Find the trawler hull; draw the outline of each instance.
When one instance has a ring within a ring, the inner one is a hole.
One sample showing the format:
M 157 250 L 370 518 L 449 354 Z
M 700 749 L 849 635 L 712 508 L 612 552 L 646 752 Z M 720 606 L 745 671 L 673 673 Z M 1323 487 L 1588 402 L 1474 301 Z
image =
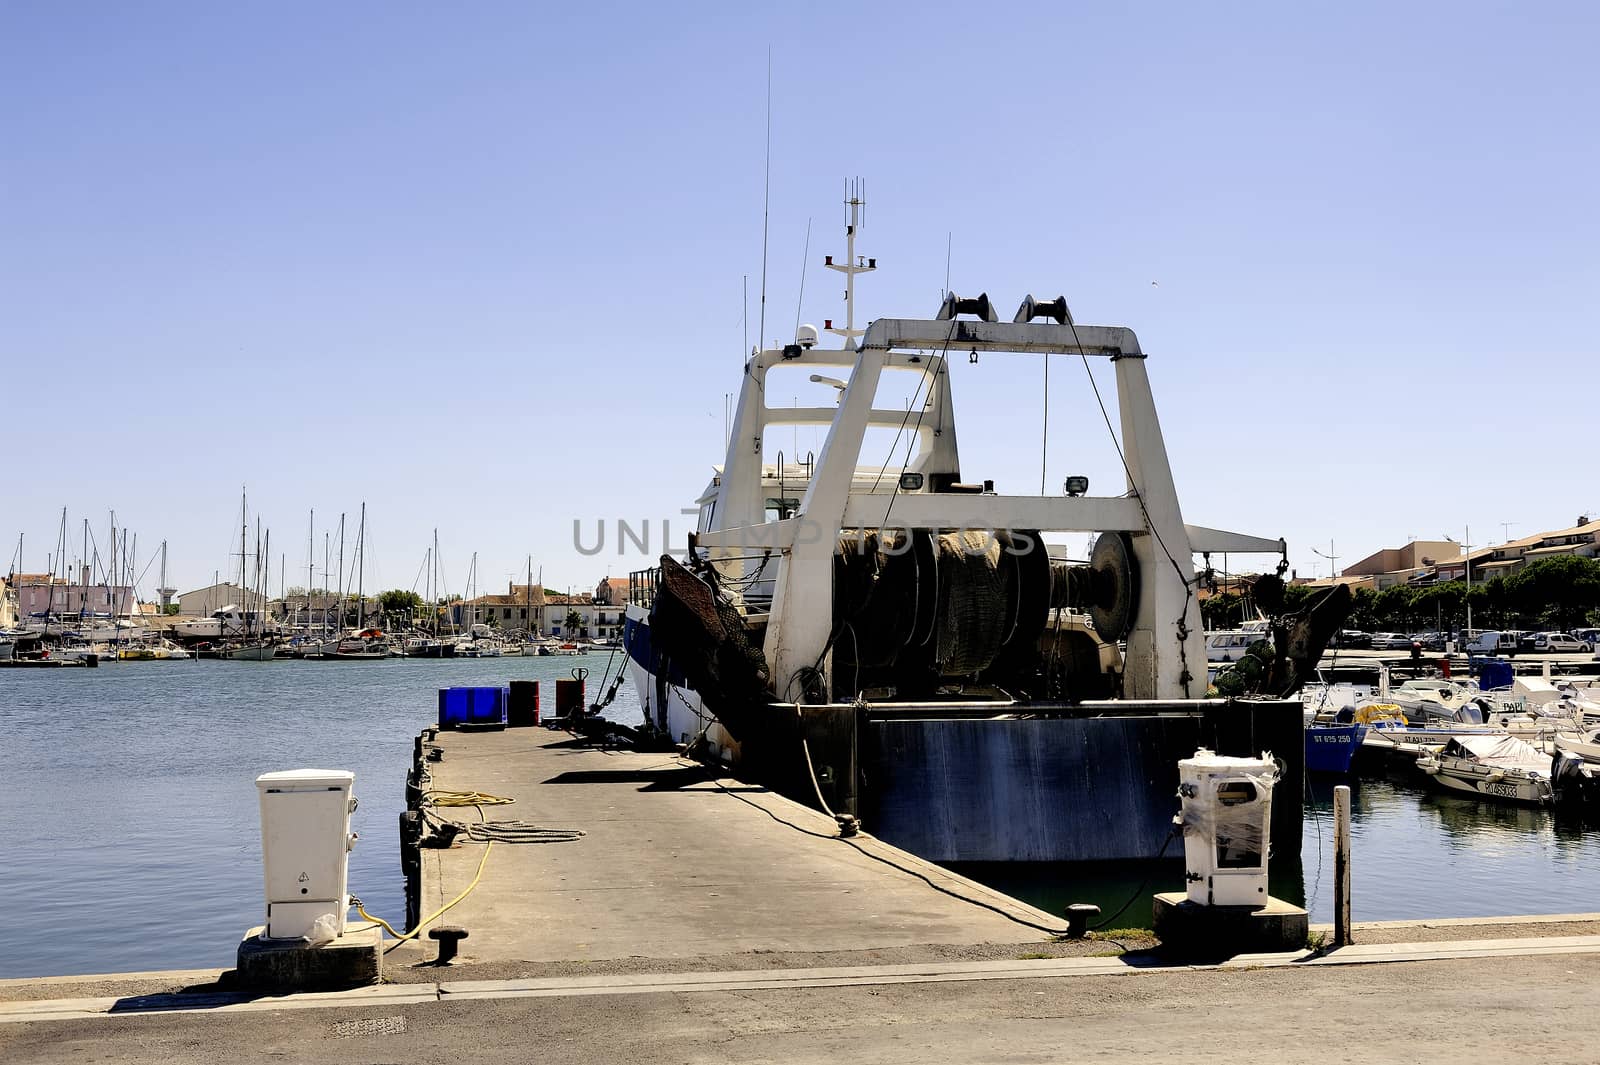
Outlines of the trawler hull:
M 740 763 L 741 772 L 807 804 L 857 816 L 873 835 L 928 860 L 943 862 L 1065 862 L 1145 859 L 1182 853 L 1167 841 L 1177 806 L 1177 764 L 1203 746 L 1226 755 L 1254 756 L 1269 750 L 1284 766 L 1273 800 L 1273 854 L 1287 856 L 1300 853 L 1305 739 L 1301 703 L 1287 700 L 1105 701 L 1074 706 L 963 701 L 922 704 L 768 705 L 759 732 L 744 728 L 736 740 L 705 710 L 701 700 L 654 650 L 646 609 L 631 605 L 623 626 L 629 669 L 647 724 L 719 761 Z

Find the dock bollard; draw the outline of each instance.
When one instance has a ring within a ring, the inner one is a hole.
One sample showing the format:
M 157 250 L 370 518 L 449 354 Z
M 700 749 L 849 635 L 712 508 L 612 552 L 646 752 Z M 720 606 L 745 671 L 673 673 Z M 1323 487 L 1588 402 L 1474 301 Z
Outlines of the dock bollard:
M 1350 836 L 1351 814 L 1351 789 L 1346 785 L 1339 785 L 1334 790 L 1334 831 L 1335 853 L 1334 903 L 1334 947 L 1350 946 L 1353 941 L 1351 930 L 1351 841 Z
M 1077 903 L 1068 905 L 1066 912 L 1068 923 L 1068 938 L 1075 939 L 1083 939 L 1088 932 L 1088 923 L 1091 918 L 1099 915 L 1101 911 L 1099 906 L 1092 904 Z
M 439 952 L 435 965 L 446 965 L 451 963 L 456 956 L 460 940 L 468 938 L 470 932 L 463 928 L 451 926 L 440 926 L 430 930 L 427 935 L 439 943 Z

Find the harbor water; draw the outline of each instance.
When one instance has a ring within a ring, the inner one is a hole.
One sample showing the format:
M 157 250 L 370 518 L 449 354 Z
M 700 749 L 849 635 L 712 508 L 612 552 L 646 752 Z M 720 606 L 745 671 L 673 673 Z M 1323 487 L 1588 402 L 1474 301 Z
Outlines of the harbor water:
M 0 727 L 7 739 L 6 828 L 0 854 L 0 977 L 230 966 L 239 936 L 263 917 L 256 776 L 264 771 L 308 766 L 354 770 L 359 800 L 350 882 L 369 910 L 399 924 L 405 914 L 397 828 L 414 734 L 435 720 L 437 688 L 539 678 L 548 713 L 555 679 L 589 668 L 587 699 L 597 699 L 609 656 L 349 662 L 121 662 L 96 669 L 16 670 L 0 673 Z M 1600 830 L 1567 824 L 1542 810 L 1498 806 L 1431 792 L 1420 782 L 1396 778 L 1359 780 L 1354 794 L 1354 903 L 1357 920 L 1555 913 L 1593 910 L 1600 895 Z M 1107 917 L 1134 898 L 1115 926 L 1147 924 L 1149 892 L 1181 889 L 1182 863 L 1171 859 L 1138 867 L 989 866 L 961 870 L 1056 913 L 1070 901 L 1098 902 Z M 1308 804 L 1302 855 L 1274 857 L 1273 893 L 1307 903 L 1316 921 L 1332 919 L 1331 791 L 1319 781 Z M 640 717 L 636 695 L 625 681 L 606 715 L 630 724 Z M 538 809 L 515 814 L 538 821 Z
M 542 709 L 550 712 L 554 680 L 588 668 L 586 698 L 594 701 L 609 654 L 576 657 L 258 662 L 209 661 L 123 662 L 89 668 L 0 671 L 0 730 L 6 738 L 5 829 L 0 856 L 0 978 L 136 970 L 231 967 L 239 938 L 265 918 L 256 775 L 279 769 L 310 767 L 353 770 L 359 806 L 351 825 L 361 838 L 351 854 L 350 887 L 370 912 L 400 926 L 405 919 L 404 882 L 399 862 L 398 825 L 415 734 L 436 721 L 438 687 L 503 684 L 512 679 L 540 679 Z M 641 716 L 630 684 L 624 680 L 608 715 L 630 723 Z M 625 661 L 620 651 L 611 662 L 613 674 Z M 515 815 L 536 821 L 536 809 Z

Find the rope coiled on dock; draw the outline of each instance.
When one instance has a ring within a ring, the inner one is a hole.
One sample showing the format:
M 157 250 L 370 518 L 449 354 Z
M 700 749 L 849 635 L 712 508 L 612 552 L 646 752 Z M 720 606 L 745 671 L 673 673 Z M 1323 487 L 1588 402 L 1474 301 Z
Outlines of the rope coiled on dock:
M 580 829 L 546 827 L 530 821 L 518 819 L 488 820 L 482 809 L 487 806 L 509 805 L 515 802 L 515 798 L 474 791 L 460 791 L 428 789 L 424 791 L 420 813 L 436 830 L 449 825 L 454 831 L 454 837 L 477 843 L 501 842 L 510 844 L 572 842 L 586 834 Z M 450 808 L 471 807 L 478 811 L 480 822 L 454 822 L 431 811 L 435 807 Z

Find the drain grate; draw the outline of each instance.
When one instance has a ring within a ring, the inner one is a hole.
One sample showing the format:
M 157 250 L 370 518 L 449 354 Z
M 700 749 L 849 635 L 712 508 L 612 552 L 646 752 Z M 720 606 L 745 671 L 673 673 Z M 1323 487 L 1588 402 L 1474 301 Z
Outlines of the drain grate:
M 403 1034 L 407 1030 L 404 1016 L 393 1016 L 380 1018 L 368 1018 L 338 1022 L 332 1025 L 332 1034 L 337 1037 L 382 1036 Z

